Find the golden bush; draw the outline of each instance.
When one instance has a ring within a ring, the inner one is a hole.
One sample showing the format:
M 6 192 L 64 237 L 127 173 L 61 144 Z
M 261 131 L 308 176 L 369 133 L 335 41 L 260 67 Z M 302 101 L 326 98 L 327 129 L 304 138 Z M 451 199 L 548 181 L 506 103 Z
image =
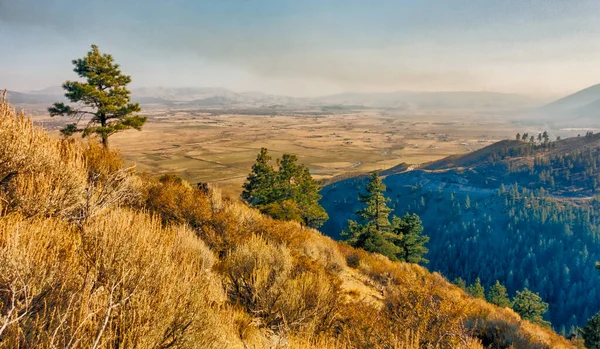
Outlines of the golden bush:
M 339 250 L 336 243 L 327 238 L 319 236 L 316 232 L 311 232 L 310 236 L 304 239 L 299 246 L 304 255 L 313 260 L 319 262 L 329 271 L 333 273 L 339 273 L 344 270 L 346 265 L 344 256 L 342 254 Z
M 243 307 L 251 314 L 259 318 L 264 322 L 261 326 L 274 327 L 282 324 L 282 316 L 277 305 L 281 298 L 286 296 L 283 293 L 283 286 L 290 276 L 294 264 L 289 250 L 284 246 L 266 242 L 261 237 L 252 236 L 249 241 L 239 246 L 228 255 L 222 264 L 222 272 L 225 277 L 225 284 L 230 300 L 235 304 Z

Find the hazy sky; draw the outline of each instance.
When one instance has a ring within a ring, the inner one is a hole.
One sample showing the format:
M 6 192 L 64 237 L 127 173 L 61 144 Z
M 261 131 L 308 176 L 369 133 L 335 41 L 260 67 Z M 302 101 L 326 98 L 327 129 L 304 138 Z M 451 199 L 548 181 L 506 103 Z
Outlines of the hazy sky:
M 92 43 L 99 45 L 101 51 L 112 53 L 124 72 L 133 76 L 133 86 L 205 86 L 224 87 L 239 91 L 260 91 L 279 94 L 309 96 L 349 91 L 440 90 L 487 90 L 536 94 L 564 94 L 600 82 L 600 0 L 372 0 L 368 1 L 340 0 L 128 0 L 0 0 L 0 88 L 31 90 L 60 85 L 64 80 L 75 78 L 70 61 L 85 54 Z

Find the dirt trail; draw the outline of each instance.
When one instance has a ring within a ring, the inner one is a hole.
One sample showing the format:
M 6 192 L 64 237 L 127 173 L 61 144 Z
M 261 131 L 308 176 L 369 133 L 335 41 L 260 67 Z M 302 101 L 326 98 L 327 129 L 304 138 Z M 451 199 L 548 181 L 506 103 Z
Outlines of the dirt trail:
M 378 290 L 368 278 L 369 277 L 363 275 L 357 270 L 350 268 L 346 268 L 339 276 L 342 282 L 341 288 L 347 293 L 348 301 L 365 301 L 372 304 L 383 305 L 383 294 L 382 290 Z

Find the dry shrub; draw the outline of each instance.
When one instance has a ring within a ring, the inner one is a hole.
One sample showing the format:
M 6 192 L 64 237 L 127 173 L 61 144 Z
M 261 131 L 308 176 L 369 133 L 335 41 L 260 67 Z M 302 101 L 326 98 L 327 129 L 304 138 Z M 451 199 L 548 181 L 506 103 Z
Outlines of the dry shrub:
M 195 229 L 201 229 L 210 220 L 212 213 L 209 199 L 199 191 L 180 179 L 179 177 L 172 175 L 166 175 L 161 177 L 159 181 L 147 180 L 144 184 L 146 189 L 145 198 L 145 207 L 151 211 L 160 215 L 164 223 L 184 223 L 189 225 Z
M 336 330 L 339 334 L 340 343 L 340 347 L 357 348 L 371 348 L 375 349 L 394 348 L 419 348 L 417 339 L 412 334 L 409 329 L 405 329 L 404 333 L 400 335 L 391 331 L 390 326 L 401 327 L 403 324 L 392 324 L 381 310 L 372 304 L 362 303 L 344 304 L 340 310 L 341 316 L 336 326 Z
M 132 206 L 137 205 L 140 198 L 141 188 L 142 184 L 140 179 L 134 175 L 134 168 L 123 168 L 123 162 L 118 152 L 114 150 L 108 150 L 96 142 L 87 142 L 83 147 L 83 155 L 87 172 L 87 181 L 85 205 L 81 216 L 81 220 L 85 220 L 90 219 L 110 208 L 119 205 L 127 205 Z
M 68 218 L 78 215 L 84 201 L 84 193 L 86 182 L 86 175 L 83 165 L 83 159 L 75 143 L 57 140 L 51 137 L 40 128 L 34 126 L 32 122 L 21 114 L 19 116 L 6 102 L 0 102 L 0 200 L 4 202 L 3 206 L 9 211 L 20 211 L 27 216 L 54 215 Z
M 256 210 L 251 209 L 240 203 L 229 203 L 220 211 L 213 214 L 208 224 L 204 225 L 199 229 L 199 233 L 216 253 L 223 256 L 233 249 L 249 240 L 254 235 L 262 235 L 266 233 L 267 227 L 265 223 L 265 218 Z
M 330 239 L 322 236 L 316 232 L 311 232 L 311 234 L 302 241 L 300 246 L 304 255 L 315 261 L 319 262 L 329 271 L 336 274 L 342 272 L 345 268 L 346 263 L 345 262 L 344 257 L 339 250 L 336 243 Z
M 501 348 L 528 348 L 535 349 L 558 348 L 571 348 L 575 345 L 563 337 L 559 336 L 551 330 L 528 322 L 521 319 L 515 312 L 510 309 L 497 307 L 479 299 L 471 299 L 472 305 L 470 309 L 470 313 L 466 321 L 466 326 L 472 331 L 472 335 L 480 339 L 483 345 Z
M 297 263 L 286 246 L 268 242 L 257 236 L 253 236 L 245 243 L 239 246 L 227 256 L 221 268 L 226 280 L 226 286 L 230 301 L 244 308 L 250 314 L 260 319 L 260 325 L 273 330 L 283 333 L 290 330 L 310 333 L 314 333 L 326 330 L 331 325 L 339 298 L 339 284 L 323 271 L 319 272 L 311 271 L 294 271 L 297 267 Z
M 206 193 L 209 199 L 210 203 L 213 213 L 215 213 L 219 212 L 223 210 L 225 206 L 225 203 L 222 196 L 222 190 L 214 186 L 209 185 L 208 188 L 208 192 Z
M 0 218 L 0 340 L 0 347 L 9 348 L 41 346 L 41 334 L 36 330 L 60 321 L 58 314 L 50 314 L 59 311 L 60 307 L 68 306 L 69 299 L 64 289 L 73 288 L 77 281 L 71 271 L 72 266 L 79 262 L 76 255 L 77 243 L 74 233 L 67 224 L 53 219 L 28 221 L 24 220 L 22 216 L 14 214 Z M 44 335 L 47 337 L 46 348 L 54 341 L 53 331 L 49 331 Z M 35 313 L 43 315 L 37 318 Z M 52 319 L 47 319 L 45 314 Z
M 114 173 L 123 168 L 124 164 L 118 150 L 111 149 L 107 149 L 97 142 L 89 142 L 84 145 L 83 153 L 86 167 L 88 171 L 88 176 L 97 181 L 105 181 Z
M 113 315 L 121 321 L 115 322 L 113 333 L 108 332 L 106 337 L 121 337 L 120 333 L 129 333 L 131 338 L 124 346 L 152 347 L 158 343 L 162 345 L 173 342 L 188 346 L 200 343 L 207 347 L 227 339 L 217 330 L 219 320 L 213 308 L 206 306 L 211 303 L 222 303 L 224 297 L 219 282 L 209 270 L 215 258 L 208 248 L 188 230 L 184 228 L 164 231 L 159 221 L 140 214 L 125 212 L 104 217 L 84 229 L 83 237 L 85 254 L 93 263 L 94 284 L 103 283 L 108 297 L 104 314 L 108 316 L 110 302 L 123 314 Z
M 410 330 L 412 334 L 418 338 L 420 347 L 443 348 L 452 348 L 465 347 L 469 339 L 462 325 L 462 321 L 466 316 L 466 304 L 455 299 L 450 299 L 444 291 L 445 279 L 433 276 L 415 279 L 405 279 L 388 287 L 386 294 L 384 313 L 394 324 L 401 324 L 401 328 Z
M 284 286 L 282 290 L 283 296 L 279 305 L 282 318 L 287 329 L 289 329 L 303 333 L 317 333 L 328 330 L 331 326 L 332 322 L 336 315 L 336 309 L 340 301 L 339 283 L 322 272 L 303 272 L 294 278 L 289 280 Z
M 143 214 L 125 211 L 112 211 L 88 222 L 80 229 L 71 228 L 64 223 L 51 219 L 26 221 L 16 216 L 0 217 L 0 264 L 3 268 L 0 288 L 7 290 L 0 294 L 2 307 L 0 321 L 5 324 L 6 341 L 0 342 L 6 348 L 20 347 L 31 348 L 70 347 L 100 348 L 111 347 L 140 347 L 217 348 L 241 346 L 236 336 L 232 317 L 226 316 L 224 305 L 225 296 L 218 278 L 209 270 L 215 258 L 208 248 L 185 227 L 162 228 L 160 221 Z
M 251 314 L 264 320 L 264 325 L 272 327 L 281 323 L 282 319 L 276 306 L 278 302 L 283 295 L 281 291 L 292 270 L 293 262 L 290 252 L 285 246 L 270 244 L 259 237 L 254 236 L 247 242 L 239 246 L 229 254 L 223 264 L 222 270 L 225 275 L 227 292 L 232 302 L 243 307 Z
M 264 347 L 266 338 L 260 328 L 258 319 L 247 313 L 244 308 L 234 308 L 232 312 L 234 327 L 237 335 L 245 346 L 251 348 L 260 348 Z
M 336 330 L 340 348 L 371 348 L 376 349 L 399 348 L 413 349 L 424 348 L 448 348 L 481 349 L 482 347 L 479 341 L 463 334 L 459 340 L 438 338 L 438 344 L 427 342 L 433 336 L 419 331 L 419 325 L 399 321 L 398 317 L 391 315 L 388 308 L 380 308 L 373 304 L 360 303 L 342 305 L 341 313 Z
M 360 257 L 356 254 L 351 254 L 346 257 L 346 262 L 348 266 L 349 267 L 355 269 L 359 267 L 360 265 Z

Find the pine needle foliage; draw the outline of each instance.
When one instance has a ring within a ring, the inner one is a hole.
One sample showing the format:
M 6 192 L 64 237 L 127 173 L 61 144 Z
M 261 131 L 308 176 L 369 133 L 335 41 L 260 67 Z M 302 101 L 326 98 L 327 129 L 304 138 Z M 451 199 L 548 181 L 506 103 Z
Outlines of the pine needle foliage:
M 91 135 L 96 135 L 100 137 L 103 145 L 108 148 L 108 138 L 115 133 L 130 129 L 140 130 L 148 118 L 133 114 L 141 111 L 139 104 L 130 102 L 130 92 L 126 87 L 131 81 L 131 77 L 121 73 L 119 65 L 114 63 L 113 57 L 109 54 L 102 54 L 97 45 L 92 45 L 92 49 L 82 58 L 73 60 L 74 72 L 86 82 L 66 81 L 62 86 L 65 91 L 65 97 L 76 105 L 68 105 L 62 102 L 58 102 L 48 109 L 51 116 L 67 116 L 72 118 L 76 121 L 65 126 L 60 132 L 65 136 L 70 136 L 76 133 L 81 133 L 83 137 Z M 78 125 L 82 120 L 88 123 L 82 127 Z
M 370 176 L 365 189 L 366 193 L 359 193 L 359 202 L 363 203 L 364 207 L 355 212 L 359 221 L 349 220 L 348 227 L 341 235 L 345 237 L 350 245 L 372 252 L 379 253 L 393 260 L 398 260 L 413 263 L 428 263 L 427 259 L 423 257 L 428 251 L 425 245 L 429 240 L 429 236 L 423 235 L 423 227 L 420 218 L 415 214 L 405 214 L 402 218 L 393 216 L 390 223 L 389 216 L 392 210 L 386 204 L 391 200 L 385 196 L 386 187 L 378 173 L 374 172 Z
M 298 158 L 292 154 L 283 154 L 282 158 L 277 160 L 278 169 L 275 169 L 270 162 L 272 159 L 266 148 L 262 148 L 243 187 L 241 197 L 243 201 L 274 218 L 291 221 L 295 221 L 312 228 L 319 228 L 328 218 L 327 214 L 319 202 L 321 196 L 319 192 L 321 188 L 313 178 L 306 166 L 297 164 Z

